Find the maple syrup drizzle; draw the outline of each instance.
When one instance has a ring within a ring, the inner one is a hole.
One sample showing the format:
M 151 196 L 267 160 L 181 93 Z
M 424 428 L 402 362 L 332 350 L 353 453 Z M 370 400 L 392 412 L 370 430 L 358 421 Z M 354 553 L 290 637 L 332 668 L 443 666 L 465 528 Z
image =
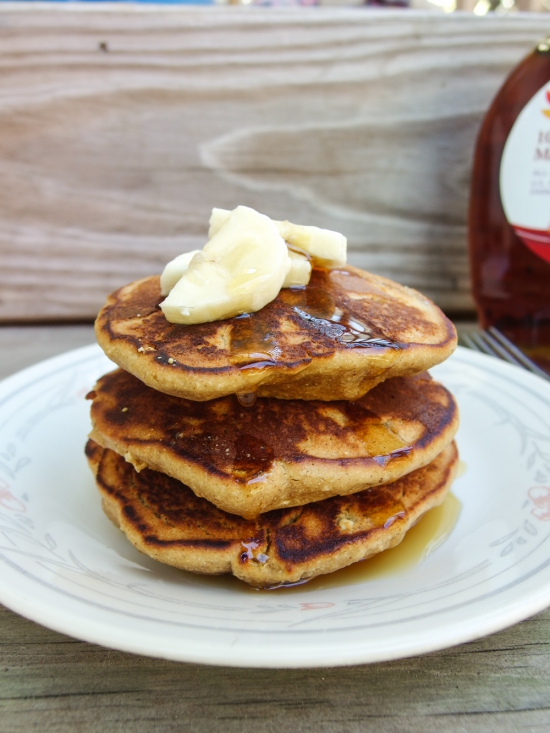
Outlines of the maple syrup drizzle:
M 282 289 L 279 296 L 283 303 L 310 328 L 344 346 L 351 348 L 381 348 L 400 349 L 402 345 L 389 339 L 373 325 L 366 323 L 345 308 L 338 307 L 329 291 L 334 286 L 329 282 L 330 272 L 316 267 L 312 274 L 312 280 L 307 287 L 294 287 Z M 244 314 L 233 319 L 231 335 L 230 359 L 240 370 L 253 369 L 263 369 L 276 366 L 282 355 L 282 349 L 277 340 L 277 334 L 267 326 L 261 310 L 257 313 Z M 290 248 L 301 253 L 298 248 Z
M 400 348 L 399 344 L 389 339 L 374 326 L 363 321 L 348 310 L 337 306 L 330 292 L 333 287 L 329 282 L 330 276 L 330 271 L 317 268 L 313 271 L 315 276 L 306 288 L 289 288 L 281 291 L 281 299 L 303 320 L 316 330 L 341 344 L 352 348 L 361 347 L 365 348 L 382 347 L 396 349 Z
M 236 395 L 238 401 L 241 406 L 246 407 L 251 407 L 255 404 L 257 397 L 257 392 L 237 392 Z
M 457 469 L 456 478 L 459 478 L 463 476 L 467 471 L 467 464 L 461 459 L 460 458 L 458 464 Z
M 275 365 L 281 352 L 274 335 L 266 326 L 262 319 L 254 314 L 244 314 L 234 318 L 232 326 L 230 361 L 241 369 L 253 368 L 258 369 Z
M 430 510 L 408 531 L 400 544 L 363 561 L 356 563 L 330 574 L 322 575 L 310 580 L 264 590 L 280 590 L 286 593 L 323 590 L 343 586 L 378 580 L 403 573 L 419 565 L 440 546 L 445 542 L 452 532 L 459 518 L 462 507 L 460 500 L 452 493 L 448 493 L 442 504 Z M 293 586 L 301 586 L 294 591 Z
M 241 544 L 244 549 L 240 556 L 240 560 L 243 564 L 249 561 L 253 561 L 265 564 L 270 558 L 264 553 L 254 553 L 261 544 L 261 542 L 253 538 L 246 541 L 242 541 Z
M 231 472 L 235 478 L 241 482 L 247 483 L 256 483 L 262 480 L 262 475 L 266 473 L 272 466 L 274 458 L 274 452 L 264 441 L 250 434 L 242 434 L 234 441 L 234 455 L 231 462 Z
M 211 465 L 227 474 L 231 474 L 235 480 L 242 484 L 251 484 L 260 483 L 266 480 L 266 475 L 272 467 L 275 455 L 273 448 L 266 440 L 249 433 L 243 432 L 230 441 L 219 429 L 211 433 L 199 433 L 185 436 L 185 452 L 194 458 Z M 233 414 L 230 419 L 238 419 L 238 415 Z
M 372 557 L 329 574 L 319 576 L 309 581 L 303 580 L 269 589 L 256 589 L 230 575 L 220 576 L 199 576 L 189 573 L 189 582 L 245 593 L 265 593 L 275 591 L 286 594 L 310 592 L 374 581 L 402 574 L 419 565 L 449 538 L 458 520 L 462 507 L 461 502 L 453 493 L 449 493 L 441 505 L 430 510 L 407 532 L 401 543 Z
M 351 316 L 341 308 L 335 307 L 330 317 L 317 317 L 297 306 L 293 306 L 294 312 L 320 332 L 340 343 L 352 348 L 356 347 L 371 348 L 376 346 L 397 349 L 401 348 L 398 344 L 385 338 L 373 337 L 372 328 L 358 319 Z
M 405 446 L 405 447 L 390 451 L 387 455 L 381 455 L 373 456 L 373 460 L 381 466 L 384 467 L 393 459 L 406 456 L 410 454 L 413 450 L 412 446 Z M 390 431 L 388 429 L 388 434 L 394 438 L 394 434 Z
M 287 241 L 285 241 L 287 248 L 291 251 L 304 257 L 310 262 L 312 261 L 312 256 L 305 250 L 301 248 L 291 244 Z

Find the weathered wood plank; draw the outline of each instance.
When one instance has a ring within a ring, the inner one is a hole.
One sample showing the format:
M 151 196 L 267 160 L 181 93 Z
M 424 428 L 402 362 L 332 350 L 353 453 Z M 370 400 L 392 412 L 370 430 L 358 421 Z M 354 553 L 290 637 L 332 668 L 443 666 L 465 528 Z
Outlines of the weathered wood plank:
M 92 325 L 31 326 L 0 326 L 0 380 L 40 361 L 80 347 L 95 343 L 95 337 Z
M 545 731 L 550 723 L 550 611 L 483 640 L 433 654 L 387 663 L 335 669 L 293 670 L 242 670 L 175 663 L 110 651 L 48 631 L 1 608 L 0 613 L 0 709 L 2 733 L 25 733 L 39 729 L 53 732 L 118 730 L 149 731 L 170 731 L 178 730 L 209 731 L 222 725 L 228 733 L 242 731 L 262 733 L 277 731 L 366 731 L 424 733 L 428 731 L 462 732 Z
M 203 244 L 210 208 L 245 203 L 271 215 L 341 230 L 349 237 L 352 262 L 422 289 L 448 310 L 470 309 L 465 220 L 472 150 L 480 118 L 507 73 L 542 35 L 542 16 L 487 17 L 357 9 L 284 10 L 249 8 L 45 7 L 22 4 L 0 4 L 0 269 L 0 320 L 92 318 L 110 290 L 129 280 L 159 270 L 174 254 Z

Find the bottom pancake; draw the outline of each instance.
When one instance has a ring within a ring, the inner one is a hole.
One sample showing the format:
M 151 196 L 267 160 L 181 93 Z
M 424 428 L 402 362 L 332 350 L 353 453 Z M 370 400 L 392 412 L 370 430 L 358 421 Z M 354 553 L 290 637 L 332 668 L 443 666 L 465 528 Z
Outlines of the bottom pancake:
M 257 588 L 293 583 L 337 570 L 399 544 L 407 531 L 428 510 L 442 502 L 453 481 L 458 461 L 457 447 L 453 442 L 429 464 L 392 483 L 344 497 L 335 497 L 302 506 L 272 511 L 250 520 L 223 511 L 196 495 L 184 484 L 164 474 L 148 469 L 138 472 L 122 457 L 90 440 L 85 449 L 102 497 L 105 514 L 119 527 L 138 550 L 163 563 L 196 573 L 213 574 L 230 573 Z

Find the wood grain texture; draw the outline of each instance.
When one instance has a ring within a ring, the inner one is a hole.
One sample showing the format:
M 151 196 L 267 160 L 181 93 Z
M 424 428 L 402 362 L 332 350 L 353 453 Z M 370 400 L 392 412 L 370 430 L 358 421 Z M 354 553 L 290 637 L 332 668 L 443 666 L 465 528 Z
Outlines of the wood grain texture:
M 0 4 L 0 256 L 0 320 L 75 319 L 92 318 L 110 291 L 132 279 L 159 271 L 170 257 L 204 243 L 210 209 L 245 203 L 273 216 L 340 230 L 349 238 L 351 262 L 421 289 L 448 310 L 471 309 L 466 248 L 466 212 L 472 151 L 480 119 L 505 76 L 542 35 L 545 16 L 478 17 L 474 15 L 330 8 L 304 9 L 49 6 Z
M 517 731 L 546 733 L 550 724 L 550 611 L 485 639 L 424 656 L 390 662 L 335 669 L 290 670 L 235 669 L 168 662 L 106 649 L 71 639 L 33 624 L 0 607 L 0 728 L 3 733 L 98 731 L 153 731 L 161 733 L 182 730 L 200 733 L 221 729 L 229 733 L 292 733 L 299 731 L 321 733 L 353 733 L 366 730 L 381 733 L 497 733 Z
M 95 336 L 92 325 L 71 325 L 39 326 L 26 325 L 22 326 L 0 326 L 0 380 L 38 362 L 74 349 L 96 343 Z
M 114 651 L 75 640 L 39 626 L 0 606 L 0 733 L 124 733 L 171 732 L 210 733 L 216 729 L 229 733 L 418 733 L 547 733 L 550 727 L 550 610 L 492 636 L 437 653 L 392 662 L 335 669 L 290 670 L 237 669 L 171 662 Z M 91 326 L 0 327 L 0 378 L 42 359 L 93 341 Z M 459 333 L 472 327 L 468 324 L 458 324 Z

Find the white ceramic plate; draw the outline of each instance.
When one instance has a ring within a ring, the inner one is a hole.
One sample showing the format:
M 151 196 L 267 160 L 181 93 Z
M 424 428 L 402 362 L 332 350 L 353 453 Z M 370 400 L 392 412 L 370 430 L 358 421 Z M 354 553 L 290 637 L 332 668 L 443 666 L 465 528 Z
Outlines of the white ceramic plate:
M 499 630 L 550 606 L 550 385 L 529 374 L 496 360 L 462 349 L 432 372 L 456 394 L 462 412 L 458 446 L 468 469 L 453 487 L 464 508 L 450 537 L 421 564 L 400 574 L 334 587 L 255 592 L 241 588 L 239 583 L 193 576 L 159 564 L 138 553 L 103 515 L 94 482 L 82 452 L 89 426 L 89 404 L 83 398 L 97 378 L 112 365 L 94 345 L 45 361 L 0 383 L 0 601 L 21 615 L 74 637 L 123 650 L 177 660 L 239 666 L 298 667 L 351 664 L 386 660 L 437 650 Z

